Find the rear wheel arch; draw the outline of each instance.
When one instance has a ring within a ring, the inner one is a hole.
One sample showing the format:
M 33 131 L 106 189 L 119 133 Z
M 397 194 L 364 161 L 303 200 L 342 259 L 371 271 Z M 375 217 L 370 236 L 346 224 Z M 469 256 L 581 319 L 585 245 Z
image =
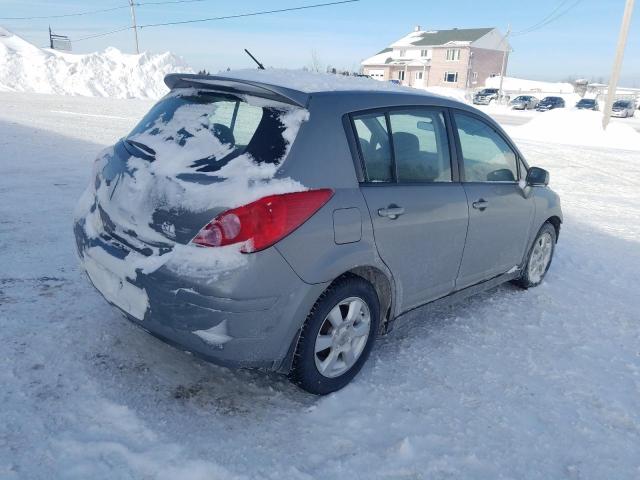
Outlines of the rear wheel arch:
M 360 266 L 351 269 L 339 276 L 336 280 L 346 275 L 354 275 L 362 278 L 371 284 L 376 291 L 380 307 L 380 313 L 381 317 L 379 322 L 380 328 L 380 333 L 385 333 L 392 318 L 394 296 L 392 279 L 389 278 L 388 275 L 378 268 L 371 266 Z

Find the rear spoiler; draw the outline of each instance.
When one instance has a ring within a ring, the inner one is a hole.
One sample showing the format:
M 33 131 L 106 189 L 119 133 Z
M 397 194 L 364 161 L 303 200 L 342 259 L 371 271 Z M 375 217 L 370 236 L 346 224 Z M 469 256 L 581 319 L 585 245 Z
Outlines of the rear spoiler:
M 297 106 L 304 108 L 307 104 L 309 99 L 309 94 L 299 91 L 280 86 L 262 83 L 262 82 L 219 76 L 174 73 L 166 75 L 164 80 L 166 85 L 171 89 L 193 87 L 213 91 L 226 93 L 250 95 Z

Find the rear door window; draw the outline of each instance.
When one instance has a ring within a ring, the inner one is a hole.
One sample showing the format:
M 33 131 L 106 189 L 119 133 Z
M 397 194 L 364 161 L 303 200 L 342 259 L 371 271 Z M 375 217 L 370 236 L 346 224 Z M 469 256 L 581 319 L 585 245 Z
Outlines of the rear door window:
M 354 117 L 354 122 L 360 150 L 365 165 L 366 175 L 367 182 L 392 182 L 394 177 L 389 134 L 387 127 L 386 118 L 384 114 L 365 114 Z
M 449 148 L 444 118 L 442 112 L 434 110 L 413 109 L 405 111 L 393 111 L 389 114 L 392 135 L 394 156 L 396 165 L 398 182 L 448 182 L 452 181 Z

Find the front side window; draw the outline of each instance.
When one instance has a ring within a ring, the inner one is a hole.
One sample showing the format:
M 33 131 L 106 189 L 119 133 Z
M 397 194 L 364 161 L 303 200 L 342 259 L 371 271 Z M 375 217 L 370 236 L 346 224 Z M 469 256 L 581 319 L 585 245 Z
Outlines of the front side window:
M 449 83 L 456 83 L 458 79 L 458 73 L 456 72 L 445 72 L 444 77 L 444 82 Z
M 463 159 L 465 182 L 515 182 L 518 176 L 516 163 L 517 159 L 515 154 L 502 137 L 492 128 L 484 122 L 467 114 L 456 112 L 454 116 L 459 137 Z
M 439 111 L 412 109 L 413 110 L 391 112 L 389 116 L 392 135 L 394 155 L 398 182 L 451 182 L 451 168 L 448 142 L 443 114 Z
M 360 149 L 365 166 L 366 174 L 366 180 L 369 182 L 390 182 L 394 180 L 389 134 L 387 129 L 386 118 L 384 114 L 367 114 L 354 117 L 354 123 Z

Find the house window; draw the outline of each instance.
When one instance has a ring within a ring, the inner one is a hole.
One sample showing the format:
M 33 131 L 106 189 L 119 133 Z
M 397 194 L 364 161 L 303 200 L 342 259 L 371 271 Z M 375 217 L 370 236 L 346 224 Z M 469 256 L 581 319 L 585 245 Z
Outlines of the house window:
M 398 74 L 398 80 L 404 81 L 405 79 L 405 71 L 403 70 L 401 70 L 397 72 Z
M 399 51 L 400 57 L 405 57 L 406 55 L 406 49 L 400 49 L 400 53 Z
M 427 49 L 423 49 L 422 51 L 421 49 L 421 57 L 427 57 L 428 55 L 428 51 Z
M 415 74 L 415 79 L 418 80 L 422 80 L 423 78 L 423 72 L 421 71 L 416 71 Z
M 472 79 L 473 81 L 477 81 L 478 77 L 478 72 L 472 72 Z
M 460 49 L 447 49 L 446 56 L 446 60 L 449 61 L 459 61 L 460 59 Z
M 444 77 L 444 82 L 449 83 L 456 83 L 458 80 L 458 73 L 456 72 L 445 72 Z

